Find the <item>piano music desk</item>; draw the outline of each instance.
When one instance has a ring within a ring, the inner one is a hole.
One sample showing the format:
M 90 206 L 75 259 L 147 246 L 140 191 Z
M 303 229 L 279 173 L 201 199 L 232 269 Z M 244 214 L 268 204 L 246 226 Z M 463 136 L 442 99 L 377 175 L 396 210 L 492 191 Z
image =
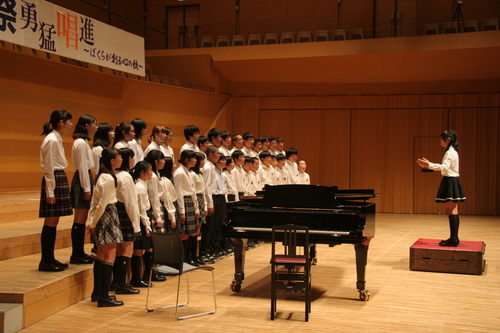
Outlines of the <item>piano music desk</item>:
M 433 272 L 456 273 L 481 275 L 484 270 L 485 262 L 483 258 L 485 250 L 485 243 L 480 241 L 460 241 L 459 247 L 447 247 L 439 246 L 439 240 L 431 239 L 425 239 L 419 238 L 410 248 L 410 270 L 415 271 L 428 271 Z

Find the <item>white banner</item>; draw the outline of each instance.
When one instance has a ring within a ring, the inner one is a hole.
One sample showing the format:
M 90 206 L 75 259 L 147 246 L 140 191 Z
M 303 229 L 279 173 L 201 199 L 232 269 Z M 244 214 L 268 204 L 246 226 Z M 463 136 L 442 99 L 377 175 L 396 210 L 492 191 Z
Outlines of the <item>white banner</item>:
M 124 31 L 90 18 L 68 10 L 42 0 L 0 0 L 0 39 L 5 41 L 70 58 L 142 76 L 145 76 L 145 63 L 144 38 Z

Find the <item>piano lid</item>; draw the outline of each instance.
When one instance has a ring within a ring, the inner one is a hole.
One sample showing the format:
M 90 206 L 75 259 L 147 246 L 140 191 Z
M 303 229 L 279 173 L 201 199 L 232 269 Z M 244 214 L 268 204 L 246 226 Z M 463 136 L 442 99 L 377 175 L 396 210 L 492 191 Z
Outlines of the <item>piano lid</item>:
M 265 193 L 261 203 L 276 207 L 312 208 L 332 208 L 340 205 L 336 199 L 337 186 L 303 185 L 290 184 L 288 185 L 265 185 Z

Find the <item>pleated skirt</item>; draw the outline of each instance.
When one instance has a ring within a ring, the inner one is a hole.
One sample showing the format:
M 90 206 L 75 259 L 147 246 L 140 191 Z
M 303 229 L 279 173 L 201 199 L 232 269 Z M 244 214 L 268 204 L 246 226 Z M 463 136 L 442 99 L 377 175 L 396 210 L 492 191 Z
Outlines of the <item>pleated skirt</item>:
M 437 203 L 456 202 L 462 202 L 466 201 L 466 197 L 461 181 L 459 177 L 443 177 L 435 200 Z
M 69 185 L 66 173 L 62 170 L 55 170 L 54 174 L 56 185 L 54 191 L 55 200 L 55 204 L 52 205 L 47 203 L 46 188 L 46 184 L 45 177 L 42 177 L 41 190 L 39 213 L 39 218 L 50 217 L 55 217 L 72 215 L 73 214 L 70 191 Z
M 91 242 L 98 246 L 103 245 L 122 243 L 123 239 L 117 210 L 116 206 L 112 204 L 107 205 L 103 214 L 97 223 L 94 231 L 91 235 Z
M 79 171 L 77 170 L 74 175 L 72 180 L 71 189 L 71 197 L 72 207 L 76 209 L 85 209 L 90 210 L 91 199 L 87 200 L 89 201 L 84 200 L 84 196 L 85 192 L 81 185 L 79 174 Z M 90 178 L 91 191 L 89 192 L 93 193 L 94 183 L 92 176 L 91 170 L 88 170 L 89 180 Z
M 134 233 L 134 229 L 131 221 L 127 213 L 124 203 L 118 202 L 114 205 L 116 206 L 119 218 L 121 232 L 122 232 L 123 241 L 127 242 L 128 241 L 137 241 L 141 239 L 141 232 L 137 233 Z

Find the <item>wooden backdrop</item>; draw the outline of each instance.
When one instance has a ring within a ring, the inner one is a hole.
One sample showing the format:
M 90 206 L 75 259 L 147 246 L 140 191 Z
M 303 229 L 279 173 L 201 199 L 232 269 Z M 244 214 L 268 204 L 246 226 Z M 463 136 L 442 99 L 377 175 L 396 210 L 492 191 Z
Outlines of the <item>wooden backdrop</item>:
M 440 147 L 439 134 L 446 129 L 454 129 L 458 133 L 460 145 L 460 172 L 468 200 L 459 207 L 463 214 L 500 214 L 500 183 L 498 172 L 500 165 L 499 139 L 500 121 L 499 94 L 399 96 L 315 97 L 233 97 L 231 105 L 231 117 L 233 133 L 253 132 L 256 136 L 265 135 L 284 137 L 286 147 L 298 148 L 300 160 L 305 158 L 313 184 L 337 185 L 341 188 L 372 188 L 381 195 L 376 200 L 379 212 L 416 213 L 444 213 L 444 206 L 433 203 L 441 177 L 440 172 L 422 173 L 416 162 L 417 157 L 425 157 L 434 162 L 440 162 L 445 151 Z

